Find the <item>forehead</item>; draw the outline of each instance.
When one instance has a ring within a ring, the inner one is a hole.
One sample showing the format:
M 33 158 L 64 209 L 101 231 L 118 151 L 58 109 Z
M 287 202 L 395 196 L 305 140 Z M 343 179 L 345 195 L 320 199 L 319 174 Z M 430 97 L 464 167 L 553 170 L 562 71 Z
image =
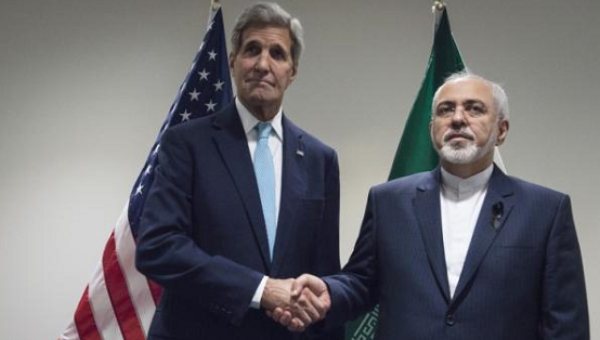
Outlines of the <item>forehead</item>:
M 243 30 L 241 42 L 242 46 L 249 44 L 247 43 L 256 42 L 268 45 L 280 45 L 285 48 L 291 49 L 291 44 L 292 42 L 289 29 L 283 27 L 271 26 L 251 26 Z
M 444 85 L 440 91 L 437 99 L 437 103 L 450 101 L 453 102 L 460 102 L 468 100 L 479 100 L 491 107 L 493 103 L 493 95 L 491 86 L 479 79 L 470 79 L 468 78 L 450 82 Z

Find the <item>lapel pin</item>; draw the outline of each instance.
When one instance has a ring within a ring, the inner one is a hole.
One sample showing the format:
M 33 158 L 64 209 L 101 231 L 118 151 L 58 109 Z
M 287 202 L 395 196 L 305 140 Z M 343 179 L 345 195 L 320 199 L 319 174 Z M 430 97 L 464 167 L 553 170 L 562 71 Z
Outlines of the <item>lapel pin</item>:
M 493 229 L 497 231 L 500 226 L 500 218 L 496 217 L 495 216 L 492 223 Z
M 304 155 L 304 151 L 299 149 L 299 150 L 296 151 L 296 155 L 299 155 L 297 156 L 303 157 Z
M 500 226 L 500 222 L 504 213 L 504 209 L 503 204 L 502 202 L 496 202 L 492 207 L 492 211 L 493 215 L 492 224 L 493 228 L 497 231 Z

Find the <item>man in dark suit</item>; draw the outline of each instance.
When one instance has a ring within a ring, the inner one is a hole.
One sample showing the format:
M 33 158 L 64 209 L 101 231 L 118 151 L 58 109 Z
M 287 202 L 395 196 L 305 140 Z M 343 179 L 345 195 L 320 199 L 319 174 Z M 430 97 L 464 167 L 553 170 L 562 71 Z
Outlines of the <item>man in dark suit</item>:
M 150 329 L 148 339 L 308 339 L 318 337 L 310 334 L 294 334 L 264 315 L 276 307 L 286 307 L 290 300 L 291 280 L 275 279 L 298 276 L 306 271 L 320 276 L 339 272 L 339 169 L 335 151 L 293 124 L 282 112 L 283 94 L 296 77 L 303 43 L 301 23 L 274 3 L 262 3 L 247 8 L 238 19 L 233 32 L 230 65 L 237 90 L 236 101 L 215 115 L 177 126 L 166 132 L 161 145 L 155 182 L 145 204 L 137 246 L 136 263 L 139 270 L 165 288 Z M 301 311 L 304 321 L 311 322 L 321 317 L 324 308 L 316 302 Z M 325 338 L 342 338 L 339 332 L 318 335 Z
M 474 75 L 464 73 L 451 76 L 435 94 L 430 125 L 432 141 L 440 157 L 441 166 L 432 171 L 409 176 L 376 186 L 371 190 L 361 231 L 352 256 L 340 275 L 327 276 L 323 281 L 311 275 L 300 276 L 294 287 L 296 300 L 311 288 L 326 300 L 331 298 L 331 308 L 326 317 L 327 323 L 336 324 L 351 319 L 379 304 L 378 339 L 437 340 L 445 339 L 478 340 L 589 339 L 589 324 L 583 266 L 568 196 L 506 175 L 493 164 L 494 147 L 503 143 L 509 129 L 507 96 L 499 85 Z M 289 313 L 278 309 L 274 318 L 299 331 L 303 325 Z

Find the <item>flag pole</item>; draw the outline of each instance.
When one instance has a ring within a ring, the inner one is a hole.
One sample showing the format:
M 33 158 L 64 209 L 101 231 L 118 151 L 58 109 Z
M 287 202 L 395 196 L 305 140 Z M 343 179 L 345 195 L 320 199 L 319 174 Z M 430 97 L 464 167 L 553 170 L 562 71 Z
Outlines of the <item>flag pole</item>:
M 221 7 L 221 1 L 219 0 L 211 0 L 210 11 L 208 18 L 208 22 L 209 28 L 210 29 L 211 22 L 213 21 L 213 17 L 214 17 Z
M 446 5 L 442 0 L 434 0 L 432 8 L 432 13 L 434 13 L 437 9 L 437 11 L 441 11 L 445 9 Z
M 210 29 L 213 18 L 221 7 L 221 1 L 219 0 L 211 0 L 210 11 L 208 18 L 208 25 L 209 29 Z
M 441 18 L 443 12 L 445 11 L 446 7 L 446 3 L 441 0 L 434 0 L 432 8 L 431 9 L 433 15 L 434 13 L 434 19 L 433 24 L 434 22 L 434 27 L 433 36 L 435 36 L 435 32 L 437 31 Z
M 211 0 L 211 9 L 214 13 L 215 12 L 221 7 L 221 1 L 219 0 Z

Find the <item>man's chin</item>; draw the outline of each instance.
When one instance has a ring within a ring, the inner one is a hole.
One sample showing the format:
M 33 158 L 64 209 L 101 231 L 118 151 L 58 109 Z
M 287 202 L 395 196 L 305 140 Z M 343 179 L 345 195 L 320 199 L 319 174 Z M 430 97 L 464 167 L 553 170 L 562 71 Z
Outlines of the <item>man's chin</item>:
M 255 91 L 248 96 L 248 101 L 253 104 L 267 104 L 272 102 L 276 102 L 277 100 L 276 96 L 270 91 Z
M 465 149 L 470 145 L 470 141 L 462 139 L 455 139 L 447 142 L 446 141 L 446 145 L 454 151 L 459 151 Z
M 438 151 L 438 155 L 443 159 L 451 163 L 456 164 L 466 164 L 472 162 L 476 160 L 479 153 L 479 149 L 473 146 L 468 143 L 464 143 L 458 146 L 457 143 L 449 143 L 440 148 L 442 149 Z

